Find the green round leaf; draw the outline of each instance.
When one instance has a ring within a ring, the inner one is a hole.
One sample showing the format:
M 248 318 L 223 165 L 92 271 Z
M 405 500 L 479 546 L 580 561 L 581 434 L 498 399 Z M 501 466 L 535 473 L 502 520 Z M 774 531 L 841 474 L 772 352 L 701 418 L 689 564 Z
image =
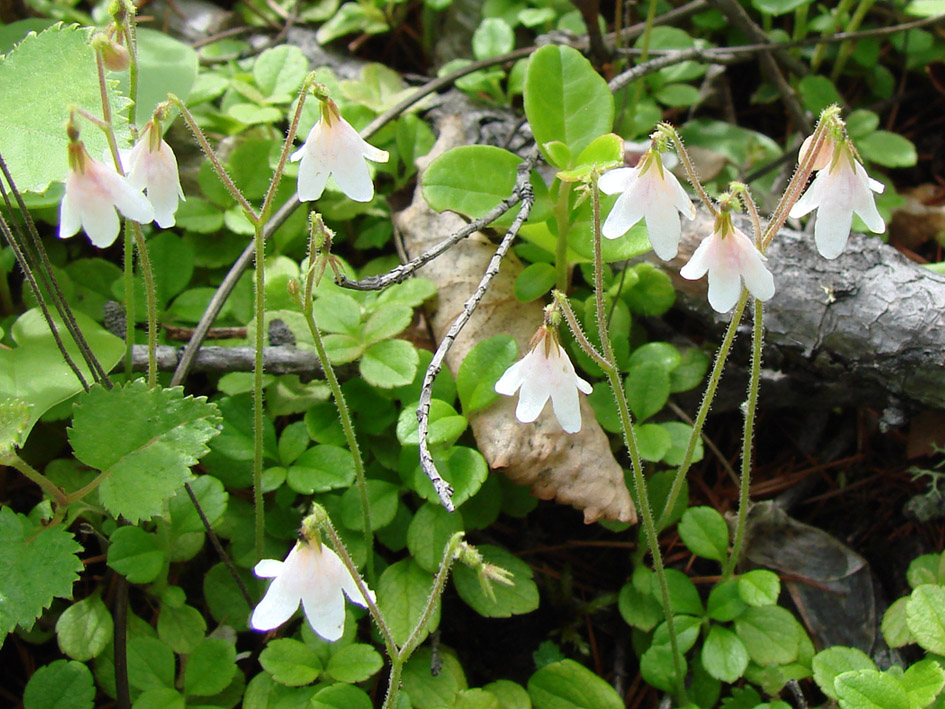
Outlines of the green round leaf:
M 610 132 L 613 123 L 614 109 L 613 97 L 606 82 L 581 53 L 571 47 L 555 45 L 548 45 L 537 50 L 531 57 L 527 68 L 524 89 L 525 111 L 537 143 L 542 146 L 551 141 L 560 141 L 568 146 L 572 156 L 576 156 L 598 136 Z M 555 165 L 561 169 L 571 165 Z
M 459 511 L 450 513 L 437 501 L 423 504 L 412 519 L 407 532 L 407 546 L 415 562 L 424 570 L 434 574 L 442 561 L 447 543 L 454 534 L 463 530 L 463 517 Z
M 319 444 L 309 449 L 299 457 L 289 469 L 287 476 L 287 484 L 294 490 L 302 494 L 309 494 L 341 488 L 346 488 L 353 484 L 355 477 L 354 461 L 350 451 L 335 445 Z
M 776 573 L 763 569 L 758 569 L 747 572 L 738 577 L 738 589 L 741 597 L 749 606 L 766 606 L 776 604 L 780 591 L 780 580 Z
M 157 638 L 149 637 L 134 637 L 128 640 L 127 652 L 129 682 L 132 687 L 142 690 L 162 688 L 174 688 L 175 656 L 173 650 L 165 643 Z
M 482 60 L 508 53 L 514 46 L 514 34 L 511 28 L 504 20 L 494 17 L 484 18 L 473 34 L 472 39 L 473 54 L 477 60 Z
M 372 345 L 365 351 L 359 364 L 360 373 L 368 383 L 383 389 L 387 389 L 408 384 L 412 382 L 419 363 L 419 357 L 415 348 L 412 344 L 404 340 L 387 340 Z
M 712 624 L 702 648 L 701 655 L 702 664 L 708 673 L 713 677 L 722 681 L 732 683 L 739 679 L 747 668 L 749 657 L 744 645 L 738 637 L 728 629 Z
M 911 705 L 906 691 L 901 681 L 891 675 L 872 669 L 864 669 L 844 673 L 836 677 L 834 685 L 841 709 L 910 709 Z
M 834 681 L 838 675 L 855 670 L 869 669 L 876 670 L 875 663 L 861 650 L 852 647 L 832 646 L 816 654 L 812 660 L 811 665 L 814 680 L 828 698 L 836 700 L 837 696 L 834 687 Z
M 439 673 L 435 675 L 431 672 L 431 650 L 425 647 L 417 650 L 404 667 L 403 676 L 403 685 L 412 705 L 416 709 L 434 709 L 440 707 L 452 706 L 457 695 L 468 687 L 462 666 L 452 651 L 441 646 L 439 656 L 441 665 Z
M 516 299 L 522 302 L 529 302 L 545 295 L 554 287 L 556 276 L 556 271 L 553 265 L 546 263 L 533 263 L 526 267 L 516 278 L 514 289 Z
M 384 570 L 378 582 L 377 589 L 378 605 L 388 624 L 395 641 L 400 644 L 405 641 L 418 621 L 425 606 L 431 589 L 433 577 L 409 557 L 396 563 Z M 436 628 L 439 622 L 439 604 L 430 616 L 425 632 Z
M 381 670 L 384 664 L 383 658 L 371 645 L 356 643 L 344 647 L 333 653 L 326 667 L 326 671 L 337 680 L 348 683 L 353 683 L 365 681 Z
M 551 709 L 558 707 L 573 709 L 623 709 L 624 705 L 622 700 L 608 683 L 585 667 L 574 661 L 565 659 L 544 666 L 532 675 L 528 683 L 528 693 L 535 709 Z
M 450 484 L 453 490 L 452 502 L 457 508 L 478 491 L 488 476 L 488 466 L 482 454 L 477 450 L 463 446 L 453 446 L 446 455 L 435 458 L 441 477 Z M 417 466 L 414 475 L 414 489 L 423 498 L 432 502 L 437 501 L 439 498 L 431 483 L 421 467 Z
M 399 486 L 382 480 L 368 479 L 366 483 L 367 495 L 369 501 L 371 525 L 372 530 L 380 529 L 390 523 L 396 514 L 399 503 Z M 363 522 L 360 491 L 355 487 L 351 487 L 342 495 L 341 514 L 341 521 L 348 529 L 363 530 Z
M 237 671 L 235 646 L 231 642 L 218 638 L 207 638 L 188 655 L 184 678 L 184 685 L 188 694 L 206 696 L 217 694 L 225 689 L 230 683 Z
M 309 64 L 301 49 L 292 45 L 280 45 L 267 50 L 258 56 L 253 66 L 253 79 L 263 95 L 279 102 L 289 102 L 296 93 L 309 70 Z
M 939 585 L 925 584 L 914 589 L 906 605 L 906 617 L 908 626 L 919 645 L 926 650 L 940 655 L 945 654 L 945 587 Z
M 670 392 L 669 371 L 658 362 L 647 362 L 631 368 L 626 378 L 625 383 L 628 403 L 636 421 L 643 421 L 661 410 L 668 400 Z
M 193 651 L 204 639 L 207 626 L 202 614 L 196 609 L 191 606 L 185 605 L 174 607 L 165 602 L 162 606 L 158 621 L 158 636 L 176 652 L 182 654 L 187 654 Z
M 643 677 L 648 683 L 657 688 L 668 692 L 674 690 L 677 684 L 675 669 L 670 648 L 666 645 L 654 645 L 645 651 L 640 660 L 640 670 Z M 687 663 L 684 656 L 681 660 L 681 669 L 684 674 L 687 669 Z
M 322 671 L 322 665 L 314 651 L 301 642 L 290 638 L 283 638 L 270 641 L 260 655 L 260 663 L 276 682 L 293 687 L 309 684 L 315 680 Z
M 886 167 L 910 167 L 915 165 L 918 159 L 915 145 L 908 139 L 898 134 L 883 130 L 878 130 L 857 141 L 857 148 L 865 159 Z
M 497 335 L 477 343 L 467 355 L 457 372 L 456 383 L 457 390 L 463 409 L 466 414 L 489 405 L 500 397 L 494 390 L 494 386 L 505 370 L 515 362 L 518 354 L 517 342 L 510 335 Z
M 430 207 L 436 211 L 450 210 L 474 219 L 482 217 L 508 197 L 513 191 L 521 158 L 506 150 L 492 146 L 472 145 L 453 148 L 433 160 L 422 175 L 422 192 Z M 514 208 L 504 216 L 501 223 L 510 223 L 518 208 Z
M 76 661 L 69 661 L 60 659 L 36 670 L 30 678 L 24 690 L 23 701 L 23 709 L 90 709 L 94 706 L 95 688 L 92 674 L 86 665 Z
M 644 460 L 652 462 L 658 462 L 668 453 L 672 445 L 672 439 L 668 431 L 662 426 L 658 424 L 646 423 L 635 427 L 636 440 L 640 457 Z M 604 396 L 613 398 L 608 390 Z
M 123 575 L 132 583 L 148 583 L 156 579 L 165 564 L 165 554 L 156 535 L 149 533 L 138 527 L 124 526 L 116 529 L 111 536 L 107 556 L 108 565 Z
M 664 614 L 660 605 L 652 595 L 640 591 L 631 583 L 627 583 L 621 588 L 618 598 L 618 608 L 625 621 L 631 626 L 647 632 L 656 627 L 664 619 Z
M 173 93 L 183 100 L 187 99 L 196 77 L 198 69 L 198 57 L 196 52 L 188 45 L 158 30 L 140 27 L 135 30 L 138 56 L 138 87 L 136 117 L 136 125 L 142 126 L 151 119 L 153 113 L 158 104 L 167 100 L 167 93 Z M 118 75 L 122 92 L 128 95 L 128 75 L 124 72 Z
M 730 621 L 737 617 L 746 609 L 747 605 L 739 594 L 738 579 L 730 579 L 712 588 L 707 601 L 707 614 L 710 618 L 722 622 Z
M 777 606 L 748 607 L 735 621 L 735 631 L 745 646 L 752 661 L 759 665 L 778 664 L 785 664 L 796 660 L 799 646 L 797 622 L 788 610 Z
M 713 508 L 702 506 L 689 508 L 683 515 L 678 527 L 679 534 L 687 548 L 698 556 L 720 562 L 725 559 L 729 545 L 728 527 L 723 517 Z
M 896 648 L 916 642 L 914 637 L 908 627 L 906 609 L 910 597 L 902 597 L 889 606 L 883 616 L 881 628 L 886 643 L 891 647 Z
M 363 690 L 352 685 L 339 683 L 323 687 L 314 695 L 306 706 L 309 709 L 369 709 L 373 706 L 369 695 Z
M 112 640 L 114 625 L 111 615 L 99 595 L 93 595 L 70 606 L 59 618 L 56 623 L 56 634 L 60 650 L 74 660 L 87 661 L 102 653 Z

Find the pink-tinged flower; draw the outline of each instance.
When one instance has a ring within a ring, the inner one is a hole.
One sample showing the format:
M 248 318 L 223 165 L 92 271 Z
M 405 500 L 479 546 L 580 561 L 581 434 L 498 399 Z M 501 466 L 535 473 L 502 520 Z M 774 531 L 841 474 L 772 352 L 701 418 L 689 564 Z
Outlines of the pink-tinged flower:
M 862 165 L 856 158 L 849 143 L 844 141 L 826 148 L 831 156 L 828 163 L 820 157 L 824 154 L 823 148 L 818 155 L 818 162 L 823 165 L 804 195 L 795 203 L 790 211 L 790 217 L 799 218 L 817 209 L 814 231 L 815 244 L 822 257 L 830 259 L 837 258 L 843 250 L 850 233 L 854 213 L 860 216 L 867 228 L 876 233 L 885 231 L 885 224 L 875 205 L 873 192 L 882 193 L 885 185 L 868 177 Z M 810 144 L 805 141 L 801 155 Z
M 722 213 L 717 219 L 713 233 L 702 241 L 688 262 L 680 271 L 681 276 L 690 280 L 697 280 L 708 272 L 708 300 L 713 309 L 721 313 L 731 310 L 736 304 L 741 294 L 742 281 L 756 300 L 767 301 L 774 295 L 775 289 L 773 277 L 764 264 L 766 259 L 745 234 L 733 226 L 729 213 Z
M 602 175 L 599 181 L 599 188 L 607 194 L 621 193 L 601 228 L 603 236 L 610 239 L 619 238 L 643 217 L 646 222 L 649 239 L 657 255 L 664 260 L 670 260 L 676 256 L 681 233 L 679 213 L 691 220 L 695 217 L 695 209 L 690 199 L 676 177 L 663 166 L 658 152 L 649 150 L 635 167 L 614 169 Z
M 186 200 L 180 184 L 177 160 L 170 146 L 162 139 L 160 126 L 149 120 L 142 131 L 137 142 L 130 152 L 128 159 L 128 182 L 137 189 L 146 189 L 147 197 L 154 210 L 154 221 L 162 228 L 169 228 L 176 223 L 175 216 L 180 200 Z
M 377 162 L 388 162 L 388 153 L 372 146 L 362 139 L 355 129 L 341 117 L 337 107 L 331 99 L 322 101 L 321 118 L 312 128 L 303 146 L 290 157 L 292 161 L 301 160 L 298 175 L 298 193 L 300 201 L 313 201 L 321 196 L 329 175 L 333 175 L 338 186 L 350 199 L 360 202 L 368 202 L 374 197 L 374 188 L 365 159 Z
M 149 200 L 114 169 L 94 159 L 89 155 L 81 141 L 74 140 L 69 143 L 69 162 L 70 170 L 65 183 L 65 194 L 60 207 L 59 238 L 69 238 L 82 228 L 96 247 L 103 248 L 110 246 L 118 236 L 120 224 L 116 209 L 126 217 L 143 224 L 154 220 L 154 212 Z
M 274 578 L 262 599 L 253 612 L 250 623 L 254 629 L 262 631 L 272 630 L 287 621 L 295 612 L 301 603 L 305 616 L 313 630 L 325 640 L 334 641 L 341 637 L 345 619 L 344 594 L 352 602 L 366 608 L 367 604 L 356 583 L 335 552 L 323 545 L 316 538 L 309 542 L 303 539 L 297 542 L 284 561 L 265 559 L 255 565 L 254 572 L 260 578 Z M 371 601 L 376 597 L 369 589 Z
M 537 419 L 549 398 L 558 421 L 565 432 L 576 433 L 580 431 L 582 424 L 578 390 L 589 395 L 592 390 L 591 385 L 578 376 L 564 348 L 559 344 L 553 331 L 544 325 L 533 338 L 530 351 L 520 360 L 509 367 L 495 385 L 495 392 L 512 397 L 518 390 L 519 396 L 515 414 L 520 423 L 531 423 Z

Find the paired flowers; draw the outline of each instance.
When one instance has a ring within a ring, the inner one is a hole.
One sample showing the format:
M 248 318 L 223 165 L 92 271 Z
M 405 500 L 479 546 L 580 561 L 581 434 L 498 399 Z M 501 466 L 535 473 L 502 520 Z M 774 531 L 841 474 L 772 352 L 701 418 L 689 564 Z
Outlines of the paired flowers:
M 60 206 L 60 238 L 69 238 L 83 228 L 95 246 L 104 248 L 114 243 L 119 231 L 118 213 L 142 224 L 154 221 L 162 228 L 174 227 L 179 201 L 185 199 L 180 183 L 177 160 L 171 148 L 162 138 L 158 115 L 143 128 L 138 141 L 130 151 L 121 151 L 128 166 L 127 176 L 89 156 L 74 127 L 70 123 L 69 168 L 64 198 Z M 387 162 L 389 153 L 369 145 L 340 114 L 337 105 L 329 98 L 321 96 L 321 115 L 302 146 L 290 158 L 299 162 L 298 189 L 300 201 L 313 201 L 321 196 L 329 176 L 333 175 L 340 189 L 352 200 L 366 203 L 374 197 L 374 186 L 365 159 L 377 162 Z
M 88 153 L 76 130 L 70 126 L 69 171 L 65 184 L 65 195 L 60 206 L 59 238 L 70 238 L 82 228 L 96 247 L 105 248 L 111 245 L 118 236 L 120 225 L 117 212 L 130 219 L 143 224 L 154 221 L 162 228 L 173 226 L 179 202 L 184 196 L 180 186 L 177 162 L 172 150 L 162 138 L 160 124 L 152 119 L 143 129 L 136 145 L 123 156 L 129 160 L 129 173 L 125 178 L 112 167 L 91 157 Z

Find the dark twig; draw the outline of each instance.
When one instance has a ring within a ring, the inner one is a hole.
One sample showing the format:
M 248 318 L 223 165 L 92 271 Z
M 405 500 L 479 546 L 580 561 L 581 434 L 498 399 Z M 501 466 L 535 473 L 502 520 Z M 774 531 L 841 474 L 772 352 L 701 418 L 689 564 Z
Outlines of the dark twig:
M 355 281 L 349 279 L 343 275 L 335 280 L 338 285 L 355 290 L 369 291 L 382 289 L 405 280 L 421 267 L 433 260 L 465 238 L 494 222 L 522 200 L 521 190 L 517 185 L 512 194 L 483 216 L 475 220 L 418 256 L 406 263 L 391 269 L 388 273 Z M 538 156 L 538 149 L 534 149 L 526 159 L 529 171 L 533 168 Z
M 247 608 L 253 608 L 254 604 L 253 600 L 248 591 L 232 561 L 226 553 L 203 510 L 195 493 L 190 483 L 185 483 L 185 489 L 195 508 L 207 533 L 212 545 L 223 562 L 236 583 L 241 594 L 247 604 Z
M 432 398 L 432 389 L 435 378 L 441 369 L 445 358 L 457 336 L 472 316 L 499 270 L 501 262 L 531 211 L 535 198 L 530 182 L 532 160 L 525 160 L 518 168 L 515 191 L 521 200 L 521 209 L 491 259 L 485 273 L 476 290 L 465 303 L 463 309 L 439 344 L 424 377 L 417 412 L 421 467 L 432 483 L 444 507 L 451 512 L 454 508 L 451 500 L 452 488 L 439 474 L 429 448 L 428 440 L 429 414 Z

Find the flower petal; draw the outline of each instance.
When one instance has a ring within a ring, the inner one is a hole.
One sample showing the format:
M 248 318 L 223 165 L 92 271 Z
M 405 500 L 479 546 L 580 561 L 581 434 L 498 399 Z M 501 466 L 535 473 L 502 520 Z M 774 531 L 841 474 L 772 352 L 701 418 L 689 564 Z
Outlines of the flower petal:
M 298 172 L 298 182 L 297 186 L 299 202 L 317 200 L 322 194 L 330 173 L 329 169 L 319 160 L 300 149 L 299 153 L 303 153 Z
M 81 229 L 81 216 L 77 207 L 70 197 L 68 187 L 60 206 L 60 213 L 59 238 L 67 238 L 76 234 Z
M 272 582 L 263 598 L 254 610 L 249 623 L 254 629 L 264 631 L 272 630 L 286 622 L 299 607 L 300 597 L 280 576 Z
M 632 187 L 619 196 L 607 217 L 602 227 L 602 235 L 609 239 L 615 239 L 624 235 L 643 217 L 645 205 L 641 200 L 636 198 Z
M 848 239 L 852 225 L 852 211 L 844 205 L 828 201 L 819 207 L 814 226 L 815 243 L 819 252 L 825 259 L 836 259 L 842 252 Z
M 254 574 L 260 578 L 275 578 L 280 574 L 284 565 L 282 561 L 273 559 L 262 559 L 254 566 Z
M 600 176 L 598 181 L 598 185 L 601 191 L 610 195 L 621 193 L 626 191 L 637 178 L 638 174 L 638 168 L 621 167 L 609 171 Z
M 710 268 L 708 279 L 708 300 L 713 309 L 721 313 L 727 312 L 735 306 L 741 294 L 742 287 L 741 278 L 736 270 L 724 267 Z
M 498 394 L 509 396 L 514 395 L 522 385 L 523 381 L 522 366 L 524 358 L 513 364 L 507 369 L 496 383 L 494 389 Z

